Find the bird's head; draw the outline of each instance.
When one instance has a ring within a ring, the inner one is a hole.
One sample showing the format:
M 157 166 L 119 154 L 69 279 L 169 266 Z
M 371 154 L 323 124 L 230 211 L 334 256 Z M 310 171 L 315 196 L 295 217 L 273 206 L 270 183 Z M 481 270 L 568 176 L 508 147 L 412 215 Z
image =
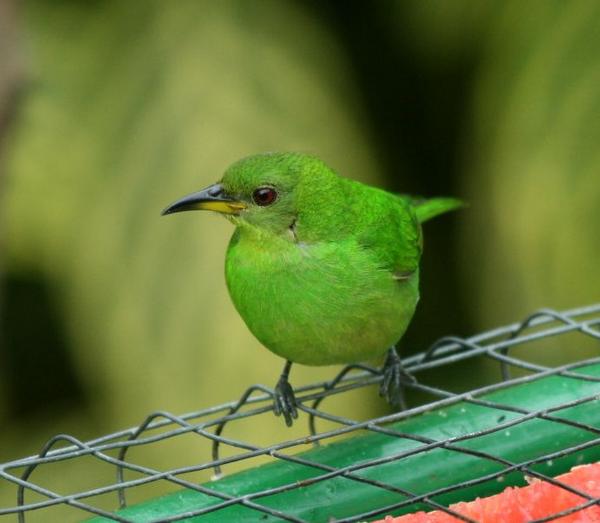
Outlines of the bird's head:
M 327 195 L 339 179 L 324 163 L 315 157 L 298 153 L 265 153 L 244 158 L 229 167 L 220 181 L 202 190 L 179 199 L 165 209 L 162 214 L 168 214 L 191 210 L 211 210 L 222 214 L 235 224 L 242 227 L 246 226 L 277 235 L 289 235 L 300 215 L 308 210 L 312 211 L 327 203 Z

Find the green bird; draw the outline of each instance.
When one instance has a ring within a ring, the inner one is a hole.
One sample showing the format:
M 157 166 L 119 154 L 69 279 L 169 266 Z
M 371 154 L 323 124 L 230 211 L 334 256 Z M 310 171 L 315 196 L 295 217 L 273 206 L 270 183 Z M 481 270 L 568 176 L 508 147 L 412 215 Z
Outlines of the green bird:
M 421 223 L 437 215 L 459 207 L 462 203 L 452 198 L 417 199 L 394 194 L 341 177 L 315 156 L 297 153 L 266 153 L 243 158 L 227 169 L 220 182 L 176 201 L 164 210 L 163 214 L 192 210 L 208 210 L 220 213 L 236 226 L 227 250 L 225 265 L 226 282 L 234 305 L 251 332 L 268 349 L 286 360 L 283 372 L 274 390 L 274 410 L 276 415 L 283 414 L 288 427 L 297 416 L 296 400 L 288 379 L 292 362 L 314 366 L 354 363 L 386 357 L 380 391 L 393 405 L 402 401 L 402 380 L 411 378 L 403 369 L 395 345 L 407 329 L 419 299 L 419 262 L 422 251 Z

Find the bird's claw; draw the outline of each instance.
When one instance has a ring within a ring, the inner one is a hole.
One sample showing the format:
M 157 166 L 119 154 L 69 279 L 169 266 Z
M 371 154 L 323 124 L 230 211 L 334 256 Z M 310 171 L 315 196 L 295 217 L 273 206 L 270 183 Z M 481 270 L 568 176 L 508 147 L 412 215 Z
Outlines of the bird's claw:
M 292 426 L 293 420 L 298 418 L 298 413 L 296 405 L 296 400 L 293 389 L 289 382 L 285 376 L 281 376 L 274 390 L 274 412 L 277 417 L 283 414 L 285 422 L 288 427 Z
M 404 396 L 403 383 L 413 383 L 417 380 L 404 369 L 401 360 L 393 346 L 389 351 L 387 358 L 382 370 L 383 378 L 379 392 L 380 396 L 385 397 L 388 402 L 394 407 L 406 408 L 406 404 Z

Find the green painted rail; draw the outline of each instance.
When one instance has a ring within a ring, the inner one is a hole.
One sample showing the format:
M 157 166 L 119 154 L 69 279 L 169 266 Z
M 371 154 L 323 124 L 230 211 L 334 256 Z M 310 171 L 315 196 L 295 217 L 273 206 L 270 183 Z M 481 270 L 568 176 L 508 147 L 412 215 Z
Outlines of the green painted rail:
M 524 484 L 524 473 L 519 469 L 502 473 L 506 466 L 488 458 L 462 452 L 457 447 L 490 455 L 517 464 L 538 459 L 532 470 L 552 476 L 562 473 L 574 465 L 600 460 L 600 435 L 594 431 L 534 416 L 522 420 L 523 414 L 468 402 L 461 402 L 445 408 L 433 410 L 384 427 L 397 432 L 439 441 L 474 435 L 442 446 L 423 451 L 424 443 L 393 435 L 371 432 L 298 454 L 304 460 L 335 468 L 359 466 L 350 472 L 355 477 L 375 480 L 392 488 L 380 488 L 343 475 L 315 481 L 327 472 L 320 468 L 280 460 L 207 483 L 202 486 L 232 496 L 240 496 L 293 518 L 313 523 L 326 522 L 372 511 L 374 520 L 380 508 L 407 503 L 382 513 L 395 515 L 432 508 L 392 489 L 400 489 L 418 496 L 489 475 L 493 478 L 429 497 L 439 503 L 446 504 L 499 492 L 509 485 Z M 553 375 L 516 385 L 481 396 L 481 400 L 532 411 L 550 411 L 547 415 L 600 428 L 600 382 Z M 279 517 L 236 503 L 211 512 L 209 508 L 224 503 L 222 499 L 192 490 L 183 490 L 119 511 L 118 515 L 136 522 L 149 522 L 201 510 L 206 513 L 187 517 L 186 521 L 211 522 L 263 522 L 282 521 Z M 600 364 L 579 367 L 577 373 L 600 378 Z M 254 494 L 285 486 L 291 487 L 268 495 Z M 561 451 L 580 445 L 580 450 L 560 456 Z M 408 453 L 401 459 L 385 462 L 380 460 Z M 484 435 L 476 434 L 489 429 L 499 429 Z M 573 402 L 584 398 L 591 398 L 574 406 Z M 109 520 L 95 517 L 94 523 Z M 566 404 L 571 406 L 554 410 Z

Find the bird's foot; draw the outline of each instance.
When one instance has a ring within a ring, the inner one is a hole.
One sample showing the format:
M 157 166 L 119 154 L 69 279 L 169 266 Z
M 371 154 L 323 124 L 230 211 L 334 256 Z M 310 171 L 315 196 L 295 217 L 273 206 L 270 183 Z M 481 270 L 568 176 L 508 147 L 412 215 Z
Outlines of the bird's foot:
M 298 418 L 295 395 L 293 389 L 288 380 L 289 373 L 291 366 L 291 362 L 287 361 L 283 371 L 274 389 L 274 412 L 277 417 L 283 415 L 285 422 L 289 428 L 292 424 L 294 419 Z
M 391 347 L 388 352 L 388 354 L 382 370 L 383 378 L 379 392 L 381 397 L 385 397 L 388 402 L 394 407 L 399 407 L 403 410 L 407 407 L 404 395 L 404 383 L 413 383 L 417 380 L 403 368 L 402 362 L 395 348 Z

